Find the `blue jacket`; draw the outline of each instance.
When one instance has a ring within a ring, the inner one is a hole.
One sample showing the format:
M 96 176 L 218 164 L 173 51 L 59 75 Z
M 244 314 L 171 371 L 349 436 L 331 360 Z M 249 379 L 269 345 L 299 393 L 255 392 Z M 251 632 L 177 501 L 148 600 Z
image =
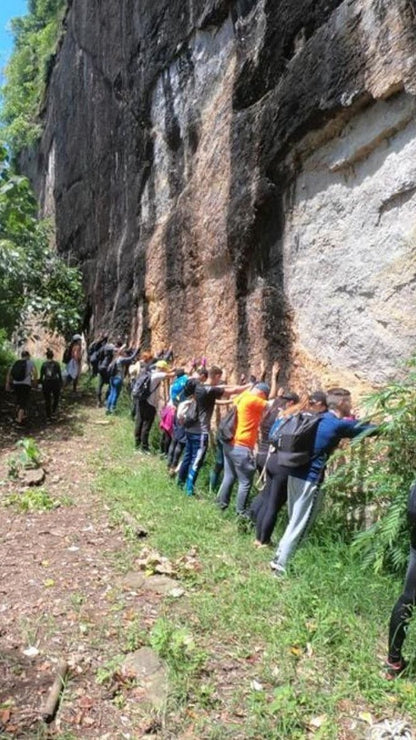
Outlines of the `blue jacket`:
M 360 423 L 354 420 L 338 418 L 333 411 L 328 411 L 323 414 L 318 426 L 315 439 L 313 457 L 306 467 L 292 469 L 290 475 L 294 477 L 313 482 L 318 482 L 322 479 L 327 460 L 343 438 L 353 438 L 368 431 L 376 431 L 377 427 L 373 425 Z

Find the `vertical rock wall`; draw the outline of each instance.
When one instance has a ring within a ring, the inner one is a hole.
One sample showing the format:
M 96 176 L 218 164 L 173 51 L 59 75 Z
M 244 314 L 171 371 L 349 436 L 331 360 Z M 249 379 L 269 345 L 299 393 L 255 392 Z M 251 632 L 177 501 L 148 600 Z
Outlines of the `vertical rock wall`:
M 415 28 L 415 10 L 411 0 L 298 0 L 159 0 L 151 4 L 128 0 L 71 0 L 66 19 L 66 31 L 51 78 L 44 114 L 45 132 L 38 152 L 24 163 L 36 184 L 45 210 L 55 216 L 59 251 L 82 262 L 89 305 L 87 318 L 93 328 L 127 333 L 154 348 L 172 340 L 179 355 L 202 353 L 236 371 L 277 355 L 297 381 L 380 383 L 392 375 L 412 351 L 415 332 L 416 219 Z

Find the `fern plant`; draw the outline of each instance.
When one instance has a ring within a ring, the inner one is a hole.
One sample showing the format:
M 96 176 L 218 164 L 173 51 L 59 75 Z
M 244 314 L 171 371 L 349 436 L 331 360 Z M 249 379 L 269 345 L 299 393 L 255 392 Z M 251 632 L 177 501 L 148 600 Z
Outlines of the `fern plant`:
M 352 547 L 364 566 L 371 566 L 378 572 L 385 566 L 395 570 L 401 570 L 407 560 L 409 544 L 406 522 L 408 491 L 416 476 L 416 357 L 408 363 L 406 377 L 401 381 L 396 381 L 365 398 L 367 418 L 379 424 L 378 438 L 354 440 L 349 447 L 338 451 L 331 461 L 331 467 L 325 486 L 331 512 L 332 521 L 338 522 L 338 529 L 342 526 L 352 540 Z

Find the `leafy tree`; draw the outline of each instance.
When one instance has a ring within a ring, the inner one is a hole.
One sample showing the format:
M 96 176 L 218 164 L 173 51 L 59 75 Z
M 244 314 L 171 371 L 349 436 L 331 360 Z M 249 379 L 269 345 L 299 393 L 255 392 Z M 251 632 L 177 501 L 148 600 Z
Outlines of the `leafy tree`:
M 344 532 L 349 528 L 353 535 L 352 547 L 359 556 L 363 566 L 372 566 L 377 572 L 386 566 L 394 570 L 402 570 L 407 561 L 409 545 L 406 522 L 407 512 L 407 500 L 410 486 L 416 477 L 416 356 L 407 364 L 407 374 L 404 380 L 393 382 L 367 398 L 367 409 L 369 417 L 380 421 L 379 436 L 370 440 L 356 440 L 347 448 L 339 451 L 333 458 L 332 471 L 325 484 L 332 521 L 337 519 Z M 361 512 L 364 516 L 356 518 L 357 512 Z M 373 522 L 369 525 L 365 520 L 369 518 Z
M 6 152 L 0 150 L 1 163 L 0 170 L 0 326 L 9 336 L 18 325 L 24 325 L 26 319 L 33 315 L 47 327 L 62 334 L 69 334 L 80 321 L 80 308 L 83 303 L 80 272 L 77 268 L 66 265 L 51 245 L 52 230 L 48 222 L 38 220 L 36 202 L 27 178 L 14 174 L 6 162 Z
M 6 70 L 6 84 L 2 87 L 3 104 L 1 118 L 4 126 L 2 135 L 15 155 L 25 147 L 32 144 L 39 138 L 41 131 L 39 120 L 39 111 L 46 87 L 50 67 L 62 29 L 62 21 L 67 3 L 66 0 L 29 0 L 28 12 L 26 16 L 14 19 L 11 23 L 15 41 L 14 50 Z

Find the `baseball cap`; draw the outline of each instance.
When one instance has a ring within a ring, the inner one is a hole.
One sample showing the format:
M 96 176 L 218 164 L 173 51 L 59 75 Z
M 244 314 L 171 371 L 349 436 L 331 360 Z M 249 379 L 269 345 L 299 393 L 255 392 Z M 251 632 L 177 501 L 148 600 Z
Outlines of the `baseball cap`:
M 160 360 L 156 362 L 155 367 L 159 369 L 164 371 L 168 371 L 169 370 L 169 366 L 167 362 L 164 360 Z
M 255 384 L 254 388 L 262 392 L 267 396 L 268 396 L 270 392 L 270 388 L 268 384 L 264 382 L 260 382 Z

